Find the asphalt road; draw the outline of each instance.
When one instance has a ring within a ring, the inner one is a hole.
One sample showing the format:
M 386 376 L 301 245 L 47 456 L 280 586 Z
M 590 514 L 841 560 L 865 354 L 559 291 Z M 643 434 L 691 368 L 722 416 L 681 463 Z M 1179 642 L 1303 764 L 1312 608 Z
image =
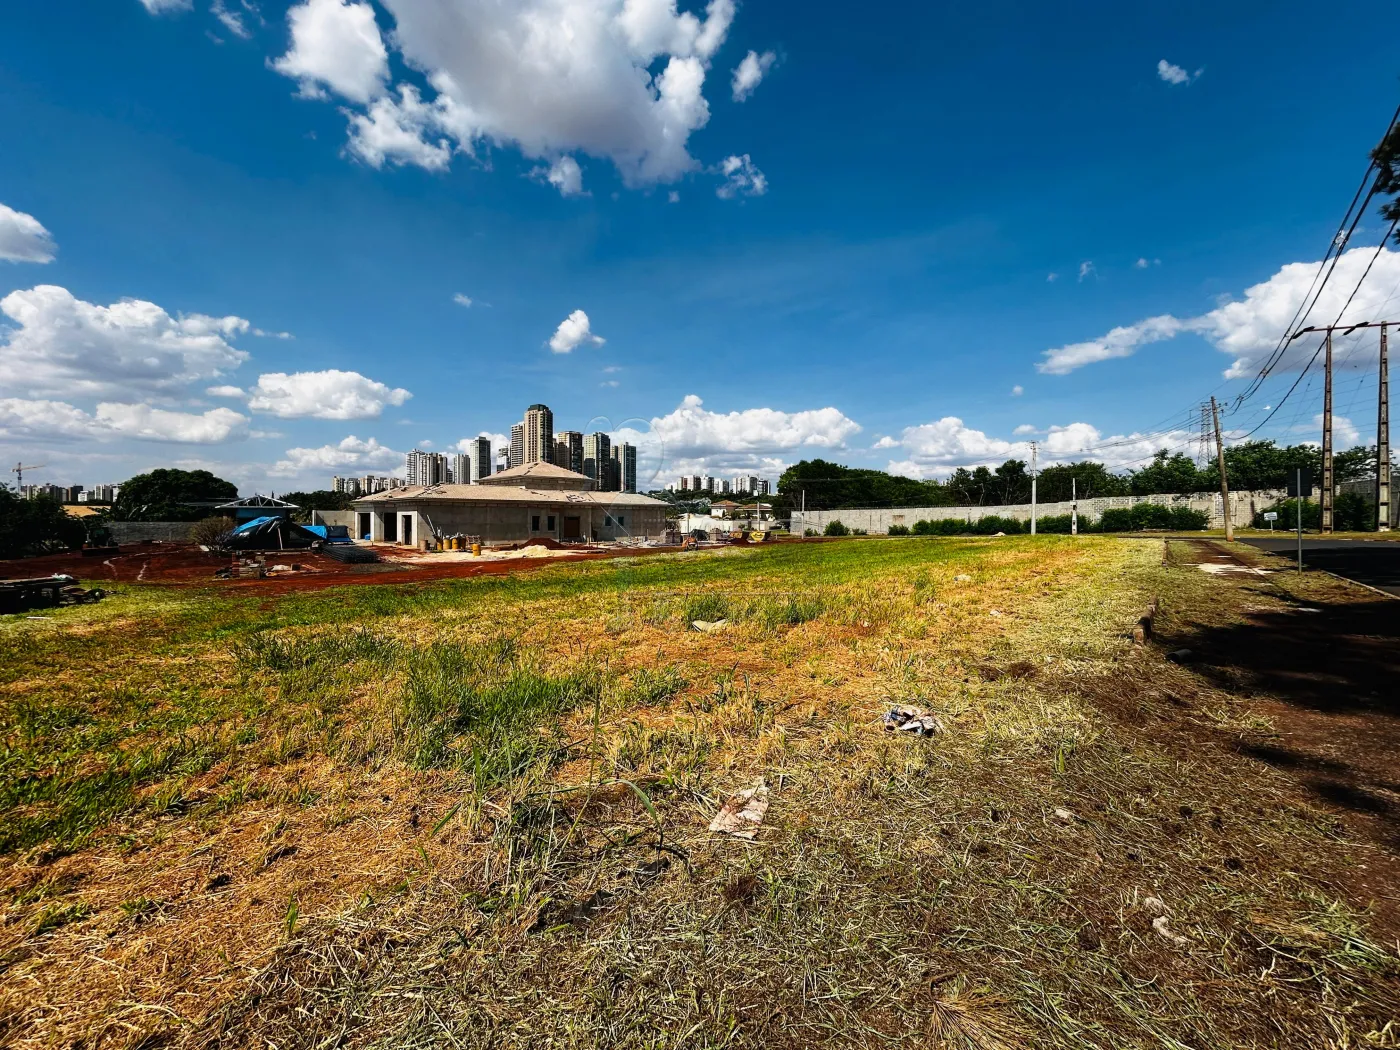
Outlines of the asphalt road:
M 1320 539 L 1303 537 L 1303 558 L 1305 567 L 1325 570 L 1358 582 L 1383 590 L 1400 597 L 1400 542 L 1347 539 Z M 1286 538 L 1281 535 L 1279 539 L 1250 537 L 1240 541 L 1264 550 L 1289 556 L 1296 556 L 1297 543 L 1296 536 Z

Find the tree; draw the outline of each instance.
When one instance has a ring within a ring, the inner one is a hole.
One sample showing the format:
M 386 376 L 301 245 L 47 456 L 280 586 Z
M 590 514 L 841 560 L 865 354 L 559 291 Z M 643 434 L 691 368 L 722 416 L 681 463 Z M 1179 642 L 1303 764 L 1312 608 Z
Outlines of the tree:
M 163 468 L 133 477 L 122 484 L 112 510 L 112 519 L 124 521 L 196 521 L 207 516 L 216 504 L 237 499 L 238 492 L 235 485 L 204 470 L 190 471 Z
M 1005 505 L 1030 503 L 1030 479 L 1025 461 L 1014 459 L 1009 459 L 996 468 L 993 474 L 992 489 L 996 504 Z
M 65 513 L 60 503 L 47 496 L 25 499 L 7 488 L 0 488 L 0 558 L 13 558 L 81 547 L 86 537 L 83 523 Z
M 951 505 L 951 500 L 945 486 L 935 481 L 922 481 L 871 469 L 851 468 L 818 459 L 798 463 L 784 471 L 778 482 L 778 492 L 787 509 L 801 508 L 805 492 L 805 507 L 810 510 L 825 510 L 865 506 L 890 507 L 909 507 Z
M 1156 453 L 1151 463 L 1139 470 L 1130 472 L 1130 484 L 1132 495 L 1144 495 L 1158 493 L 1188 493 L 1200 491 L 1207 491 L 1211 488 L 1208 478 L 1203 478 L 1191 458 L 1180 453 L 1173 454 L 1166 448 Z
M 1400 122 L 1397 122 L 1371 154 L 1377 172 L 1374 184 L 1375 192 L 1393 197 L 1391 201 L 1382 207 L 1381 213 L 1387 219 L 1400 224 Z M 1395 240 L 1400 244 L 1400 227 L 1396 227 Z
M 1073 498 L 1084 499 L 1128 494 L 1129 485 L 1126 479 L 1109 471 L 1103 464 L 1089 461 L 1047 467 L 1039 472 L 1037 491 L 1038 500 L 1045 503 L 1069 501 Z

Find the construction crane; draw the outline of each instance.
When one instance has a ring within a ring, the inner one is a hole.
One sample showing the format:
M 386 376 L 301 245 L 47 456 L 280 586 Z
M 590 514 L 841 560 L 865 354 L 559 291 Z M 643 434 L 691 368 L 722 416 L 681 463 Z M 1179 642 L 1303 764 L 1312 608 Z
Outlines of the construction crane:
M 15 467 L 11 468 L 11 472 L 17 474 L 17 489 L 22 490 L 23 484 L 23 471 L 30 470 L 40 469 L 46 466 L 45 464 L 33 465 L 26 465 L 18 462 Z

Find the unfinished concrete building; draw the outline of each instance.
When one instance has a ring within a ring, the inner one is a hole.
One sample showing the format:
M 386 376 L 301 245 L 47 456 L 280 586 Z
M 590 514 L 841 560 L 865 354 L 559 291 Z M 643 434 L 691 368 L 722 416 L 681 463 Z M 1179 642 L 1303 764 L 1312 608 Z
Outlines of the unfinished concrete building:
M 597 541 L 658 538 L 667 530 L 668 503 L 636 494 L 595 491 L 591 478 L 547 463 L 533 462 L 495 474 L 474 485 L 451 484 L 406 488 L 375 494 L 353 501 L 355 520 L 352 535 L 375 542 L 419 546 L 448 535 L 476 536 L 486 543 L 517 542 L 545 538 L 561 541 Z

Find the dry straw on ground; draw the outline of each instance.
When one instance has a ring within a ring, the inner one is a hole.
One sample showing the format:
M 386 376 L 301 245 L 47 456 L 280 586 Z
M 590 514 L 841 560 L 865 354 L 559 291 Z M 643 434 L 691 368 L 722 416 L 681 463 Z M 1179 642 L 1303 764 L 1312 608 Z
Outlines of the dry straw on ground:
M 1191 675 L 1129 639 L 1146 600 L 1182 589 L 1189 569 L 1162 565 L 1160 542 L 1046 539 L 856 541 L 609 566 L 562 566 L 516 582 L 481 581 L 435 589 L 254 604 L 132 607 L 130 619 L 61 626 L 72 638 L 9 629 L 3 702 L 11 761 L 4 784 L 12 834 L 3 883 L 8 905 L 0 945 L 0 1041 L 12 1046 L 515 1046 L 1354 1047 L 1395 1045 L 1400 962 L 1346 879 L 1367 857 L 1327 813 L 1302 805 L 1285 780 L 1216 749 L 1157 738 L 1129 717 L 1163 681 Z M 751 844 L 707 830 L 726 797 L 763 779 L 770 805 Z M 1244 700 L 1212 689 L 1195 714 L 1215 727 L 1260 733 Z M 945 730 L 934 738 L 883 732 L 878 717 L 896 703 L 931 712 Z M 1172 940 L 1158 933 L 1148 897 L 1169 903 Z M 106 802 L 83 793 L 105 782 L 121 795 Z M 687 626 L 722 619 L 730 626 L 708 634 Z M 121 682 L 92 676 L 116 659 Z

